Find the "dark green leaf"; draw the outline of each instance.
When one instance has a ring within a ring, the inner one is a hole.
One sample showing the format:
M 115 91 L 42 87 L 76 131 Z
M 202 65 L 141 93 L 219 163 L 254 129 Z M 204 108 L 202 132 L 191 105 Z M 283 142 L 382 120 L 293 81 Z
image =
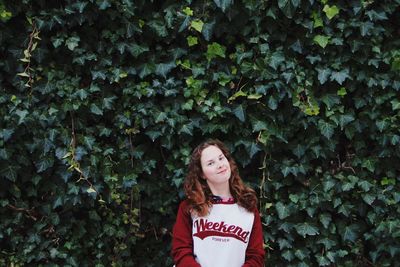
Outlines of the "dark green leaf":
M 245 111 L 242 105 L 238 105 L 237 107 L 233 109 L 233 112 L 234 114 L 240 121 L 245 122 Z

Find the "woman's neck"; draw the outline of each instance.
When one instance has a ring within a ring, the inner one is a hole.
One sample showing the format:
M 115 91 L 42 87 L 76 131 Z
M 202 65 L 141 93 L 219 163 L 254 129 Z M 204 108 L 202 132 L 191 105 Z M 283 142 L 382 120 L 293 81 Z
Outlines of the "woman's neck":
M 211 185 L 209 184 L 210 189 L 212 194 L 216 196 L 218 196 L 222 198 L 228 198 L 232 197 L 230 190 L 229 185 L 228 186 L 224 185 L 220 186 Z

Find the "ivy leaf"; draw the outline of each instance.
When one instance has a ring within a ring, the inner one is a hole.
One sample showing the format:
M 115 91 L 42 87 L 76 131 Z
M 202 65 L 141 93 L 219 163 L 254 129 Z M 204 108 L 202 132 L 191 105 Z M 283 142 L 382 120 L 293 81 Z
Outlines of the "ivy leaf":
M 334 129 L 333 125 L 330 124 L 324 121 L 320 120 L 318 124 L 318 128 L 321 132 L 323 136 L 324 136 L 328 139 L 330 139 L 334 133 Z
M 143 78 L 153 73 L 155 67 L 154 64 L 150 63 L 146 63 L 142 65 L 141 68 L 139 75 L 140 78 Z
M 276 206 L 275 207 L 278 214 L 279 219 L 282 219 L 280 220 L 287 218 L 290 214 L 290 212 L 288 206 L 286 206 L 281 202 L 277 202 Z
M 258 120 L 254 123 L 253 128 L 253 132 L 258 132 L 263 130 L 267 130 L 268 129 L 268 125 L 263 121 L 262 120 Z
M 333 80 L 337 81 L 340 85 L 348 78 L 349 78 L 349 70 L 347 69 L 345 69 L 339 72 L 332 72 L 331 77 L 330 75 L 330 80 L 333 81 Z
M 328 45 L 330 37 L 321 35 L 316 35 L 313 39 L 315 43 L 316 43 L 323 48 L 324 48 Z
M 331 94 L 327 94 L 323 96 L 321 100 L 327 107 L 329 111 L 334 105 L 340 104 L 340 100 L 337 95 Z
M 176 65 L 174 61 L 167 63 L 161 63 L 157 64 L 156 68 L 155 73 L 165 78 L 166 78 L 167 74 L 174 68 L 177 66 Z
M 347 91 L 345 87 L 341 87 L 337 92 L 337 95 L 342 97 L 346 95 L 347 95 Z
M 233 108 L 233 112 L 234 114 L 240 121 L 245 122 L 245 111 L 242 105 L 238 105 L 234 110 Z
M 99 4 L 98 2 L 99 8 L 100 10 L 104 10 L 110 7 L 111 7 L 111 5 L 108 0 L 102 0 Z
M 72 37 L 71 37 L 66 40 L 66 44 L 69 50 L 73 51 L 79 44 L 80 38 L 79 36 L 74 36 Z
M 17 178 L 17 172 L 18 168 L 14 166 L 10 165 L 9 165 L 5 167 L 5 168 L 0 171 L 0 176 L 1 176 L 11 181 L 11 182 L 15 182 Z
M 193 10 L 189 7 L 185 7 L 182 11 L 185 15 L 186 13 L 186 16 L 193 16 Z
M 365 37 L 363 36 L 369 35 L 370 31 L 374 28 L 374 24 L 368 21 L 366 22 L 361 23 L 360 28 L 360 30 L 361 36 Z
M 53 166 L 54 162 L 54 160 L 55 159 L 46 157 L 42 159 L 35 163 L 36 169 L 37 167 L 37 172 L 42 172 Z
M 346 226 L 342 232 L 341 235 L 344 241 L 348 241 L 355 242 L 356 238 L 357 238 L 357 234 L 354 230 L 355 227 L 353 226 Z
M 229 103 L 235 100 L 236 98 L 244 96 L 245 98 L 247 95 L 248 94 L 242 91 L 243 90 L 238 90 L 235 94 L 228 98 L 227 102 Z
M 190 47 L 195 45 L 198 44 L 198 38 L 194 36 L 188 36 L 187 38 L 187 42 L 189 46 Z
M 327 228 L 328 230 L 329 225 L 332 220 L 332 219 L 331 215 L 326 213 L 323 213 L 319 215 L 319 219 L 322 224 L 326 230 Z
M 363 168 L 367 168 L 369 170 L 367 171 L 374 172 L 375 168 L 375 161 L 368 159 L 367 159 L 363 161 L 362 166 Z
M 143 53 L 149 51 L 149 48 L 145 46 L 141 46 L 136 44 L 132 44 L 127 46 L 127 50 L 133 55 L 131 56 L 137 57 Z
M 191 27 L 195 29 L 197 31 L 201 33 L 203 28 L 204 22 L 198 19 L 194 20 L 191 23 Z
M 305 238 L 307 234 L 308 235 L 313 236 L 319 234 L 318 228 L 306 222 L 304 223 L 300 223 L 295 225 L 295 228 L 297 232 L 298 233 Z
M 325 5 L 323 9 L 323 10 L 327 16 L 330 21 L 333 17 L 335 17 L 339 12 L 339 10 L 337 6 L 335 5 L 331 6 L 327 5 Z
M 318 68 L 317 67 L 318 75 L 318 81 L 322 84 L 324 84 L 328 79 L 332 72 L 329 68 L 322 69 Z
M 19 109 L 14 112 L 19 116 L 18 125 L 19 125 L 24 122 L 26 117 L 29 113 L 27 110 L 19 110 Z
M 277 70 L 278 66 L 285 61 L 285 58 L 282 52 L 280 51 L 273 53 L 269 61 L 269 67 L 270 65 L 273 69 Z
M 224 12 L 232 5 L 234 1 L 232 0 L 214 0 L 214 3 Z
M 215 42 L 213 42 L 213 43 L 207 46 L 207 50 L 206 55 L 207 60 L 210 61 L 210 60 L 219 56 L 220 57 L 225 58 L 225 56 L 226 48 L 223 46 Z
M 103 111 L 95 104 L 93 102 L 90 107 L 90 111 L 95 114 L 98 115 L 103 115 Z
M 392 111 L 400 109 L 400 101 L 396 99 L 395 99 L 391 101 L 390 102 L 392 106 L 392 110 L 394 110 Z
M 362 196 L 362 198 L 368 205 L 372 205 L 372 204 L 376 198 L 376 196 L 370 194 L 366 194 Z
M 205 39 L 205 40 L 210 41 L 212 36 L 214 27 L 216 22 L 215 21 L 215 20 L 209 23 L 205 23 L 203 26 L 202 33 Z
M 312 17 L 314 22 L 313 25 L 314 28 L 323 27 L 323 21 L 320 16 L 318 12 L 314 11 L 313 10 Z
M 278 5 L 281 10 L 285 15 L 286 17 L 291 18 L 292 18 L 296 10 L 300 3 L 300 0 L 278 0 Z
M 345 126 L 349 123 L 355 120 L 354 116 L 349 114 L 343 114 L 345 115 L 340 115 L 339 119 L 339 123 L 341 127 L 342 130 Z

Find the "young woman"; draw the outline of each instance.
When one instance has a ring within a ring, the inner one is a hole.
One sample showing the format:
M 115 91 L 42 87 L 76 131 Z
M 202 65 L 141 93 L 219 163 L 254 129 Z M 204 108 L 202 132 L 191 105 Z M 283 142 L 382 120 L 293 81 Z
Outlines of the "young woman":
M 264 266 L 263 232 L 260 218 L 257 208 L 257 198 L 255 192 L 244 185 L 240 177 L 236 164 L 225 145 L 217 140 L 210 140 L 201 144 L 193 151 L 184 185 L 184 188 L 187 198 L 180 204 L 175 224 L 173 229 L 172 254 L 176 267 L 255 267 Z

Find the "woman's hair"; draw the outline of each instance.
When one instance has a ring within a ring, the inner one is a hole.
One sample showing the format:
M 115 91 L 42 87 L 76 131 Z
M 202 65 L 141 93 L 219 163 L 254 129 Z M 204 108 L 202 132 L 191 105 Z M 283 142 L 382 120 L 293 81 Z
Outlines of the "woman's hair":
M 203 216 L 207 215 L 212 204 L 212 193 L 206 181 L 203 177 L 203 173 L 201 165 L 201 155 L 204 149 L 210 146 L 216 146 L 221 150 L 229 162 L 231 170 L 231 176 L 229 180 L 229 185 L 231 194 L 239 205 L 249 211 L 254 212 L 257 206 L 257 199 L 255 191 L 244 184 L 239 174 L 238 168 L 227 147 L 219 140 L 208 140 L 196 147 L 192 153 L 186 178 L 184 184 L 184 188 L 188 201 L 190 210 L 199 216 Z

